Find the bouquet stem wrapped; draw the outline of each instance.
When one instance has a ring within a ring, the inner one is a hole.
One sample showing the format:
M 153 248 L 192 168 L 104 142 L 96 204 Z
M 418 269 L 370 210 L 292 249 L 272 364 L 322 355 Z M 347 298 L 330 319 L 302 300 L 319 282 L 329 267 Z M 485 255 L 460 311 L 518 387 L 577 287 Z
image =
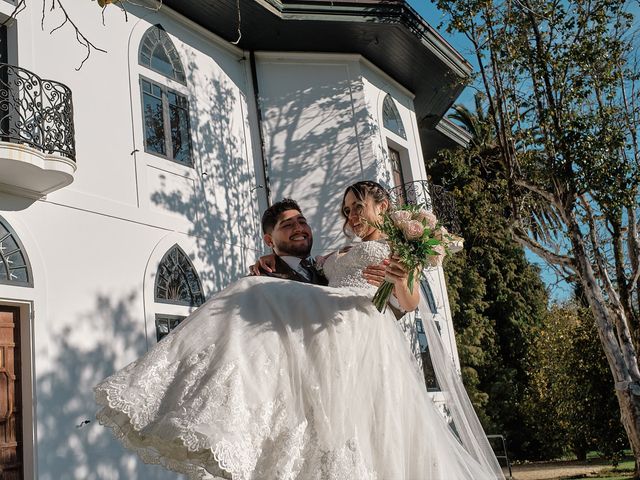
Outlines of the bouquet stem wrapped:
M 383 312 L 386 310 L 386 306 L 391 295 L 393 293 L 394 285 L 393 283 L 386 280 L 385 279 L 381 285 L 378 288 L 372 300 L 378 311 Z

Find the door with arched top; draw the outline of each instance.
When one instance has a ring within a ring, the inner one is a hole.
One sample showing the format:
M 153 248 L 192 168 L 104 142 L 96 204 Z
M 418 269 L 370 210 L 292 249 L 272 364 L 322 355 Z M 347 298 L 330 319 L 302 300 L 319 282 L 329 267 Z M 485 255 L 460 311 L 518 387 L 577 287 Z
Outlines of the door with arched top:
M 19 308 L 0 306 L 0 477 L 4 480 L 23 480 L 23 474 L 22 409 L 20 363 L 20 323 Z

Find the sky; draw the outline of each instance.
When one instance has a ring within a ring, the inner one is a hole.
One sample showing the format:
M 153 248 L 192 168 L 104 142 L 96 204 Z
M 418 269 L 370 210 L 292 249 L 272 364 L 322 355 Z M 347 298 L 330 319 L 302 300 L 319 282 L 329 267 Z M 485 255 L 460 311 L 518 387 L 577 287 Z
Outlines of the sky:
M 457 34 L 451 34 L 446 31 L 446 16 L 440 12 L 430 0 L 408 0 L 408 3 L 460 53 L 464 56 L 467 61 L 472 65 L 475 71 L 477 71 L 477 63 L 473 54 L 470 42 L 463 35 Z M 571 295 L 572 291 L 569 285 L 565 282 L 559 282 L 555 273 L 542 259 L 528 250 L 526 250 L 527 259 L 540 267 L 542 278 L 548 287 L 551 301 L 561 302 L 567 300 Z M 457 103 L 461 103 L 466 105 L 472 110 L 474 109 L 473 96 L 474 89 L 467 87 L 459 97 Z

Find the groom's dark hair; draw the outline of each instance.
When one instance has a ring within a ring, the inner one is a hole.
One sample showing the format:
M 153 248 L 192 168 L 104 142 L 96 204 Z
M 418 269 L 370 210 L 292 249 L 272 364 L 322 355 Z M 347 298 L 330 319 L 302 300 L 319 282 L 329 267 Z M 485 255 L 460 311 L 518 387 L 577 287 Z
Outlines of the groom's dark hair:
M 302 211 L 296 201 L 288 198 L 285 198 L 280 201 L 275 203 L 264 212 L 262 218 L 262 226 L 263 234 L 271 233 L 275 226 L 281 213 L 288 210 L 298 210 L 302 215 Z

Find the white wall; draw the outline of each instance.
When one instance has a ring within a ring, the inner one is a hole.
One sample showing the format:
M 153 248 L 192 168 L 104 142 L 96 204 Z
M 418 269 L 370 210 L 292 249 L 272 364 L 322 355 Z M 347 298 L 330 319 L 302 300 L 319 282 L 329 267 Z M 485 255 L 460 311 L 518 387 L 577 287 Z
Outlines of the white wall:
M 166 479 L 177 477 L 158 467 L 146 466 L 120 445 L 107 430 L 95 424 L 92 388 L 98 381 L 141 355 L 155 342 L 154 315 L 176 309 L 152 301 L 156 266 L 168 248 L 177 243 L 190 257 L 208 295 L 246 273 L 260 246 L 259 214 L 265 203 L 263 190 L 255 190 L 258 161 L 252 134 L 256 119 L 247 102 L 253 97 L 244 53 L 170 15 L 166 8 L 162 14 L 131 7 L 127 23 L 118 8 L 107 8 L 104 27 L 96 2 L 75 2 L 65 6 L 93 43 L 109 53 L 94 52 L 79 72 L 75 70 L 85 54 L 67 26 L 50 36 L 49 32 L 59 21 L 59 10 L 47 15 L 44 31 L 40 29 L 40 4 L 30 2 L 18 18 L 18 64 L 44 78 L 60 81 L 72 89 L 78 170 L 73 184 L 36 202 L 0 194 L 0 213 L 20 235 L 34 268 L 34 288 L 0 286 L 0 303 L 21 303 L 34 312 L 32 323 L 27 316 L 21 319 L 31 331 L 32 358 L 24 348 L 26 373 L 33 372 L 33 393 L 25 384 L 25 410 L 36 411 L 34 452 L 27 449 L 28 476 L 46 480 L 79 479 Z M 148 27 L 160 22 L 173 40 L 185 66 L 195 164 L 191 169 L 144 152 L 139 74 L 156 79 L 159 75 L 137 65 L 138 42 Z M 85 419 L 94 420 L 88 425 L 76 428 Z

